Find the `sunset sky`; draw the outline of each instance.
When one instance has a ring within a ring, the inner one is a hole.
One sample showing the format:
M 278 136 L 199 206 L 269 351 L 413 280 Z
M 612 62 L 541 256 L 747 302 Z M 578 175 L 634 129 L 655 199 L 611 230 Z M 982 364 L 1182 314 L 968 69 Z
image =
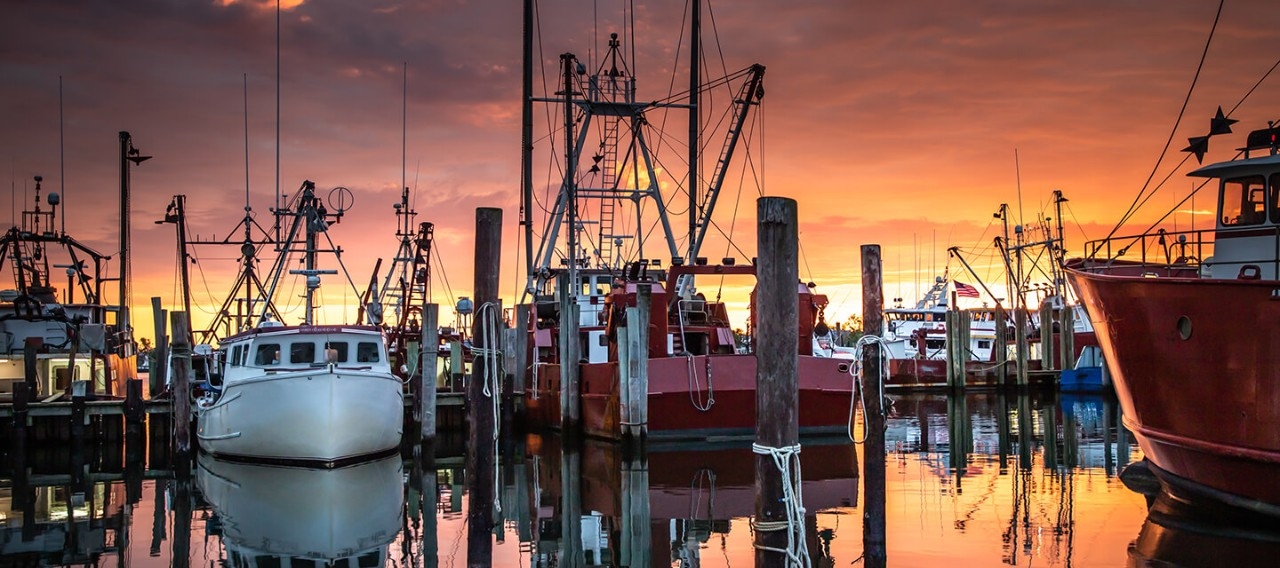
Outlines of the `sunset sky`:
M 1004 0 L 888 2 L 840 1 L 703 0 L 714 14 L 715 50 L 731 71 L 757 62 L 768 66 L 762 115 L 764 193 L 798 199 L 802 248 L 800 274 L 832 298 L 829 321 L 860 311 L 859 244 L 882 244 L 887 296 L 915 300 L 918 282 L 930 280 L 947 265 L 946 248 L 958 245 L 984 278 L 1000 281 L 991 244 L 1000 226 L 991 216 L 1003 202 L 1028 223 L 1047 214 L 1052 190 L 1066 193 L 1067 247 L 1078 252 L 1084 240 L 1106 236 L 1152 173 L 1194 77 L 1219 4 L 1204 0 L 1035 2 Z M 192 235 L 222 238 L 241 219 L 246 185 L 245 82 L 247 76 L 248 186 L 256 216 L 265 224 L 275 188 L 276 3 L 256 0 L 16 0 L 0 7 L 0 157 L 11 174 L 11 198 L 3 200 L 6 227 L 30 197 L 32 175 L 44 175 L 44 189 L 63 192 L 68 233 L 108 254 L 115 253 L 118 219 L 118 130 L 131 131 L 136 147 L 155 158 L 132 170 L 134 320 L 140 337 L 150 337 L 149 296 L 177 306 L 174 226 L 156 224 L 173 194 L 187 194 Z M 389 263 L 396 249 L 393 212 L 403 175 L 412 189 L 418 221 L 436 222 L 437 249 L 446 268 L 434 287 L 438 303 L 471 293 L 475 207 L 502 207 L 505 217 L 502 291 L 509 306 L 523 286 L 523 264 L 518 261 L 521 2 L 287 0 L 281 16 L 280 189 L 291 194 L 304 179 L 315 180 L 323 195 L 337 185 L 352 189 L 356 204 L 332 233 L 358 286 L 364 287 L 379 256 Z M 1181 161 L 1188 137 L 1204 134 L 1218 105 L 1240 121 L 1234 136 L 1215 139 L 1205 161 L 1230 158 L 1245 132 L 1280 118 L 1280 77 L 1271 76 L 1239 104 L 1280 57 L 1280 9 L 1273 0 L 1227 1 L 1194 92 L 1154 183 L 1165 179 Z M 674 0 L 635 3 L 642 99 L 660 99 L 687 80 L 675 56 L 686 4 Z M 623 2 L 540 2 L 541 63 L 553 74 L 560 52 L 588 55 L 620 27 Z M 235 272 L 235 250 L 205 250 L 193 272 L 197 322 L 219 302 Z M 1193 187 L 1182 166 L 1137 218 L 1156 220 Z M 754 248 L 754 189 L 741 193 L 733 238 L 749 254 Z M 324 287 L 329 304 L 355 299 L 341 278 Z M 59 77 L 65 140 L 65 180 L 60 173 Z M 719 211 L 732 217 L 737 190 L 722 197 Z M 1189 204 L 1171 222 L 1185 229 L 1192 221 Z M 741 306 L 742 289 L 732 288 L 725 296 Z M 1194 209 L 1212 210 L 1211 197 L 1203 195 Z M 402 170 L 402 128 L 407 126 L 406 159 Z M 407 111 L 401 111 L 407 67 Z

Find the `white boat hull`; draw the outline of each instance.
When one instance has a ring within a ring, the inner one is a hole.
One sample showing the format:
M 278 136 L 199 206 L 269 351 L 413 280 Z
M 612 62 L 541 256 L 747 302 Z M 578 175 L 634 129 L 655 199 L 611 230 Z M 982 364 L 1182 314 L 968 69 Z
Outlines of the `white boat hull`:
M 403 426 L 403 399 L 401 383 L 393 375 L 374 372 L 319 369 L 306 371 L 265 374 L 227 384 L 219 401 L 198 410 L 197 436 L 201 449 L 215 456 L 289 462 L 310 462 L 331 465 L 391 450 L 400 446 Z

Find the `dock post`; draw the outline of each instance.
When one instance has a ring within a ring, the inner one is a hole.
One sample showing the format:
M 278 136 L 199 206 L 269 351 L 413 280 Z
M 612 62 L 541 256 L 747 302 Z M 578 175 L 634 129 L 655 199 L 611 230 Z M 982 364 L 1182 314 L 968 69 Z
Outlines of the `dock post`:
M 944 314 L 945 323 L 946 361 L 946 379 L 947 387 L 952 390 L 959 388 L 961 379 L 957 370 L 960 359 L 959 355 L 960 337 L 959 311 L 952 305 Z
M 43 338 L 39 337 L 27 337 L 24 343 L 24 377 L 28 390 L 29 395 L 38 399 L 41 393 L 38 384 L 38 354 L 43 348 Z M 43 393 L 47 395 L 52 393 Z
M 1014 316 L 1015 328 L 1016 352 L 1016 361 L 1017 385 L 1020 387 L 1026 387 L 1028 383 L 1028 353 L 1029 346 L 1027 330 L 1028 311 L 1022 306 L 1016 308 Z
M 82 444 L 85 436 L 87 395 L 90 389 L 91 381 L 85 380 L 76 380 L 71 383 L 72 397 L 72 403 L 70 419 L 70 430 L 72 442 L 77 445 Z
M 143 382 L 139 379 L 129 379 L 126 384 L 126 394 L 124 408 L 126 428 L 126 435 L 135 430 L 140 430 L 145 421 L 145 404 L 143 400 Z
M 880 346 L 874 342 L 864 347 L 862 359 L 863 377 L 867 393 L 865 397 L 864 493 L 863 544 L 867 567 L 885 567 L 887 562 L 886 513 L 886 479 L 885 424 Z M 864 333 L 874 337 L 882 337 L 884 324 L 883 309 L 883 282 L 880 245 L 862 245 L 863 318 Z
M 569 282 L 567 273 L 562 273 L 557 278 L 557 290 L 559 295 L 560 313 L 558 342 L 561 386 L 560 399 L 561 414 L 560 421 L 561 432 L 568 436 L 575 435 L 580 425 L 579 348 L 579 331 L 580 313 L 575 294 L 576 288 L 575 284 Z
M 624 401 L 622 432 L 624 438 L 641 448 L 647 436 L 648 370 L 648 357 L 651 299 L 651 286 L 647 283 L 638 283 L 636 295 L 636 306 L 626 308 L 626 361 L 620 361 L 620 365 L 625 365 L 627 381 L 622 394 Z
M 1055 310 L 1053 308 L 1051 302 L 1045 301 L 1040 307 L 1040 336 L 1041 352 L 1040 354 L 1042 370 L 1049 371 L 1055 369 L 1054 344 L 1054 334 L 1053 327 Z
M 1066 370 L 1075 368 L 1074 328 L 1074 310 L 1068 305 L 1060 310 L 1060 330 L 1059 339 L 1060 369 Z
M 32 392 L 28 383 L 24 382 L 16 382 L 13 386 L 13 412 L 12 417 L 13 439 L 25 441 L 29 418 L 28 412 L 29 402 Z
M 515 318 L 515 327 L 512 334 L 514 340 L 512 344 L 513 352 L 513 369 L 512 388 L 515 404 L 521 407 L 527 384 L 529 365 L 529 351 L 530 339 L 529 334 L 532 304 L 523 304 L 516 307 Z
M 490 534 L 494 525 L 493 514 L 497 426 L 496 421 L 502 381 L 500 368 L 501 352 L 497 339 L 501 336 L 501 306 L 498 294 L 500 263 L 496 262 L 501 253 L 502 210 L 497 208 L 476 208 L 474 296 L 476 309 L 472 327 L 472 342 L 475 348 L 470 381 L 467 386 L 468 416 L 467 479 L 473 483 L 469 489 L 467 562 L 469 566 L 489 566 L 492 562 L 492 541 Z
M 172 331 L 171 342 L 172 363 L 172 377 L 173 447 L 176 466 L 184 472 L 189 465 L 191 442 L 190 434 L 191 420 L 190 378 L 191 372 L 191 337 L 188 314 L 182 311 L 170 312 Z
M 798 552 L 788 544 L 793 543 L 804 551 L 804 518 L 795 514 L 803 508 L 797 488 L 800 482 L 798 401 L 799 371 L 798 339 L 799 307 L 796 299 L 798 278 L 798 239 L 797 202 L 791 198 L 764 197 L 757 199 L 757 283 L 755 305 L 758 321 L 771 323 L 757 327 L 755 340 L 757 356 L 755 442 L 755 566 L 787 566 L 790 556 Z
M 154 347 L 152 353 L 154 360 L 150 368 L 148 380 L 149 392 L 153 398 L 164 389 L 166 383 L 169 343 L 167 324 L 167 310 L 163 309 L 160 297 L 152 297 L 151 302 L 153 311 L 154 331 Z
M 997 385 L 1001 387 L 1007 386 L 1009 376 L 1007 363 L 1008 359 L 1008 332 L 1007 315 L 1001 303 L 997 302 L 994 312 L 995 336 L 993 347 L 993 358 L 997 371 Z
M 417 391 L 420 397 L 417 401 L 420 432 L 420 441 L 424 443 L 435 439 L 437 434 L 437 381 L 439 354 L 439 333 L 438 322 L 439 304 L 430 303 L 423 307 L 419 363 L 421 388 Z

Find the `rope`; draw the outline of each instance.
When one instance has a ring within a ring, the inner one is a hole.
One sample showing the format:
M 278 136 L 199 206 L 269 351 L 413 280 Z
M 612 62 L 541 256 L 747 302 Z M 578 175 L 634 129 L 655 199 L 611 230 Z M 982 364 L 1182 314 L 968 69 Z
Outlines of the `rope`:
M 877 390 L 882 402 L 881 407 L 883 415 L 884 386 L 888 379 L 890 358 L 887 342 L 882 336 L 864 334 L 855 345 L 855 363 L 850 366 L 849 373 L 852 379 L 851 388 L 857 391 L 857 397 L 851 396 L 847 433 L 850 440 L 856 444 L 865 443 L 867 436 L 865 429 L 861 440 L 855 439 L 853 432 L 853 428 L 855 413 L 855 405 L 861 405 L 865 417 L 867 411 L 864 398 L 865 389 L 862 370 L 863 351 L 866 346 L 874 344 L 879 346 L 879 352 L 881 361 L 880 372 L 877 383 Z
M 483 329 L 484 348 L 472 347 L 471 352 L 482 357 L 484 362 L 483 395 L 491 400 L 493 411 L 493 426 L 492 437 L 495 442 L 495 454 L 497 450 L 497 441 L 500 429 L 500 405 L 501 379 L 503 375 L 502 362 L 503 351 L 501 342 L 499 304 L 492 302 L 486 302 L 480 306 L 477 314 Z M 495 455 L 494 464 L 494 486 L 493 490 L 494 500 L 494 511 L 498 513 L 502 512 L 500 494 L 500 474 L 497 456 Z
M 806 545 L 804 520 L 806 511 L 803 505 L 801 483 L 801 468 L 799 458 L 801 450 L 800 444 L 778 448 L 752 443 L 752 453 L 770 456 L 781 474 L 783 497 L 787 520 L 767 522 L 756 521 L 752 523 L 754 530 L 764 532 L 787 531 L 787 547 L 782 549 L 754 544 L 755 549 L 781 553 L 787 556 L 787 566 L 809 567 L 811 562 Z

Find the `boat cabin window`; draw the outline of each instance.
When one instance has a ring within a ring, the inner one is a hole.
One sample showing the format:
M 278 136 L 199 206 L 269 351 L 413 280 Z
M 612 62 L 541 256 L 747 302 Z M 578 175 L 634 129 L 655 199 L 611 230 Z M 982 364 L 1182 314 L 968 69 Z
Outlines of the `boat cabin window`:
M 1259 175 L 1222 180 L 1219 208 L 1222 226 L 1239 226 L 1258 225 L 1267 221 L 1268 209 L 1267 187 L 1265 178 Z
M 378 343 L 374 342 L 359 342 L 357 345 L 357 363 L 376 363 L 380 361 Z
M 349 361 L 349 344 L 345 342 L 326 342 L 325 349 L 335 351 L 335 356 L 332 362 L 343 363 Z
M 257 346 L 254 362 L 255 366 L 271 366 L 280 364 L 280 345 L 273 343 L 265 343 Z
M 238 345 L 233 347 L 231 351 L 231 356 L 229 362 L 229 364 L 233 366 L 237 366 L 242 364 L 243 346 Z
M 309 364 L 315 362 L 315 357 L 316 347 L 314 343 L 310 342 L 295 342 L 290 345 L 290 357 L 289 362 L 292 364 Z
M 587 296 L 602 296 L 610 293 L 611 277 L 607 275 L 586 275 L 581 277 L 580 295 Z

